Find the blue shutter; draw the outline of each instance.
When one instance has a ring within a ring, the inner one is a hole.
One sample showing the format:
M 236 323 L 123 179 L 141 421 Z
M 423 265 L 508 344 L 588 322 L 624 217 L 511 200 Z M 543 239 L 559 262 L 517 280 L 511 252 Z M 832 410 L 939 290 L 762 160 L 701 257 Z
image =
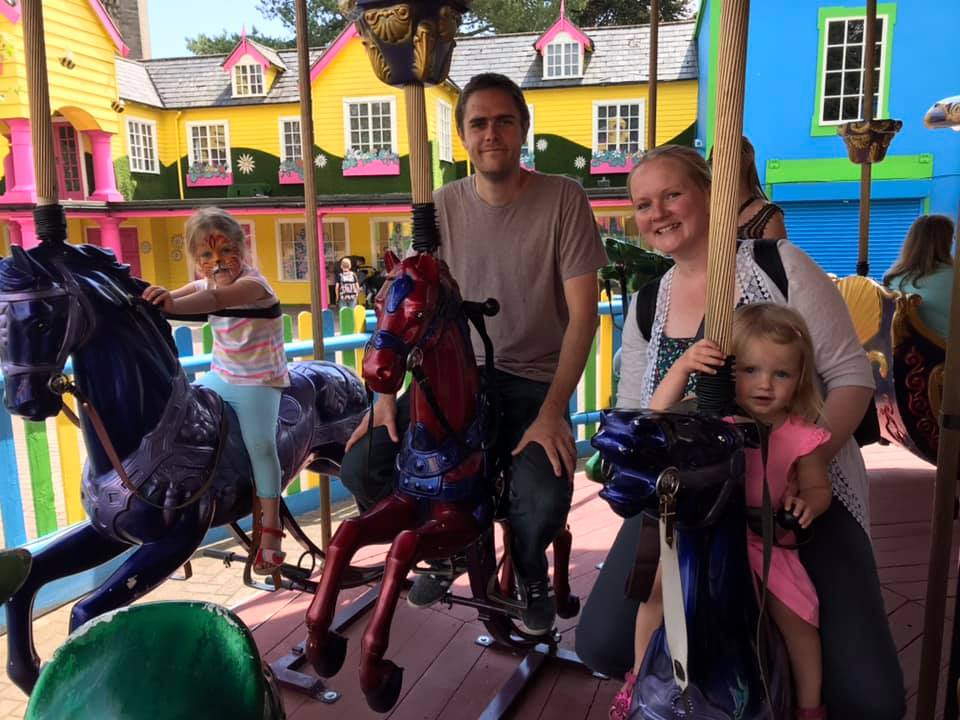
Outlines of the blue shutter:
M 791 201 L 778 203 L 784 210 L 786 228 L 789 239 L 808 253 L 826 272 L 835 274 L 840 277 L 855 274 L 858 251 L 859 225 L 859 203 L 855 201 Z M 918 198 L 906 199 L 884 199 L 872 201 L 869 244 L 870 277 L 879 281 L 898 256 L 905 237 L 912 223 L 922 212 L 922 200 Z

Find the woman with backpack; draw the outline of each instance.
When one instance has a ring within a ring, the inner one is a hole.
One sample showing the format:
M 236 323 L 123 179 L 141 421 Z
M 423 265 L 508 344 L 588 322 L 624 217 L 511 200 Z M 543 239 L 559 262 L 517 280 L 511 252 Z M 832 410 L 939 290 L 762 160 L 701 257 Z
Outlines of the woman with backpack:
M 853 435 L 873 397 L 873 373 L 859 344 L 845 304 L 830 279 L 802 250 L 784 240 L 764 247 L 746 239 L 740 243 L 736 259 L 738 305 L 771 301 L 792 306 L 809 325 L 831 438 L 825 447 L 835 499 L 817 521 L 811 539 L 799 552 L 820 598 L 825 706 L 833 717 L 900 720 L 905 714 L 905 694 L 902 674 L 888 625 L 869 536 L 869 502 L 866 471 Z M 627 182 L 638 228 L 649 244 L 676 262 L 666 274 L 638 293 L 625 320 L 617 405 L 626 408 L 647 408 L 654 390 L 676 359 L 701 336 L 706 303 L 710 178 L 710 169 L 697 151 L 681 146 L 661 146 L 646 154 L 632 170 Z M 577 631 L 577 653 L 590 668 L 620 678 L 634 666 L 631 632 L 640 598 L 627 597 L 624 590 L 636 556 L 643 522 L 639 516 L 626 520 L 607 557 L 581 616 Z M 652 314 L 646 334 L 637 318 Z

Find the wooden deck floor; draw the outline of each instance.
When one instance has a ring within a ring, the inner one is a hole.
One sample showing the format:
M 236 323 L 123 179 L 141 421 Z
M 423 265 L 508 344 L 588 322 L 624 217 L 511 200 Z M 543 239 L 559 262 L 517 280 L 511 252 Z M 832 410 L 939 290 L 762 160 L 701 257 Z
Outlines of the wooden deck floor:
M 484 631 L 473 610 L 458 607 L 417 611 L 400 602 L 394 619 L 388 656 L 405 669 L 401 699 L 388 717 L 394 720 L 470 719 L 478 717 L 523 658 L 500 649 L 482 647 L 474 642 Z M 871 476 L 872 532 L 887 611 L 907 682 L 910 718 L 914 717 L 919 666 L 929 544 L 929 520 L 932 504 L 933 468 L 896 448 L 874 446 L 864 450 Z M 619 682 L 594 678 L 589 673 L 549 662 L 511 712 L 511 717 L 526 719 L 604 719 Z M 598 487 L 579 475 L 569 520 L 575 537 L 570 573 L 574 591 L 585 600 L 620 522 L 597 496 Z M 252 629 L 263 654 L 271 662 L 281 657 L 305 637 L 304 614 L 311 598 L 299 593 L 281 592 L 253 599 L 236 609 Z M 384 717 L 369 710 L 359 690 L 356 670 L 361 636 L 368 616 L 361 617 L 346 633 L 350 643 L 344 669 L 327 684 L 343 694 L 339 701 L 330 706 L 284 690 L 284 700 L 290 720 Z M 576 621 L 561 621 L 562 647 L 573 649 Z M 383 554 L 383 547 L 364 550 L 357 560 L 370 563 Z M 365 590 L 360 588 L 340 594 L 344 606 Z M 952 629 L 953 604 L 950 600 L 945 638 Z M 955 569 L 950 584 L 952 598 L 956 582 Z M 951 566 L 956 569 L 956 542 Z

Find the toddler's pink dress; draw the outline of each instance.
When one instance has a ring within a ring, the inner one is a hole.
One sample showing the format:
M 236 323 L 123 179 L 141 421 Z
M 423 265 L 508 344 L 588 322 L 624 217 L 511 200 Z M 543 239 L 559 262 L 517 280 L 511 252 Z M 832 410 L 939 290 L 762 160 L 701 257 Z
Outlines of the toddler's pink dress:
M 767 477 L 773 508 L 778 509 L 783 506 L 788 481 L 797 459 L 809 454 L 829 440 L 830 432 L 798 417 L 790 417 L 770 435 L 767 469 Z M 796 550 L 773 546 L 768 576 L 768 590 L 801 618 L 815 627 L 819 627 L 819 604 L 814 586 L 800 560 Z M 747 449 L 746 454 L 746 502 L 748 507 L 761 507 L 763 500 L 763 468 L 760 449 Z M 763 538 L 748 529 L 748 554 L 751 568 L 758 579 L 763 576 Z M 780 540 L 786 544 L 793 544 L 795 540 L 791 532 Z

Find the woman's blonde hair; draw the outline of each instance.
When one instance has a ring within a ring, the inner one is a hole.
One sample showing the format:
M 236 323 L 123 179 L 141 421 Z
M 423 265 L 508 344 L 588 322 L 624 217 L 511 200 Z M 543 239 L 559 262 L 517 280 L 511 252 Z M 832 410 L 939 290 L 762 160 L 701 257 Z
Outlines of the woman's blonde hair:
M 907 234 L 898 259 L 883 277 L 884 284 L 890 285 L 894 280 L 898 280 L 898 287 L 893 289 L 902 289 L 904 282 L 912 282 L 917 286 L 919 280 L 933 273 L 943 265 L 952 265 L 953 259 L 951 251 L 953 242 L 954 226 L 950 218 L 943 215 L 923 215 L 916 219 Z
M 213 232 L 219 232 L 236 245 L 245 264 L 249 261 L 243 230 L 236 219 L 226 211 L 216 207 L 208 207 L 197 210 L 187 221 L 185 225 L 185 232 L 188 251 L 192 257 L 196 257 L 200 249 L 207 241 L 208 236 Z
M 640 168 L 652 161 L 660 159 L 669 159 L 678 163 L 683 169 L 694 184 L 705 193 L 709 193 L 712 184 L 711 171 L 703 157 L 695 149 L 685 146 L 668 144 L 659 146 L 642 155 L 635 163 L 627 178 L 627 187 L 632 200 L 632 177 Z
M 791 308 L 773 303 L 756 303 L 740 307 L 734 315 L 733 334 L 733 348 L 735 356 L 739 356 L 751 342 L 762 338 L 778 344 L 791 346 L 801 358 L 801 371 L 794 398 L 789 407 L 790 414 L 800 416 L 810 422 L 815 422 L 822 413 L 823 401 L 818 385 L 813 344 L 807 325 L 801 316 Z

